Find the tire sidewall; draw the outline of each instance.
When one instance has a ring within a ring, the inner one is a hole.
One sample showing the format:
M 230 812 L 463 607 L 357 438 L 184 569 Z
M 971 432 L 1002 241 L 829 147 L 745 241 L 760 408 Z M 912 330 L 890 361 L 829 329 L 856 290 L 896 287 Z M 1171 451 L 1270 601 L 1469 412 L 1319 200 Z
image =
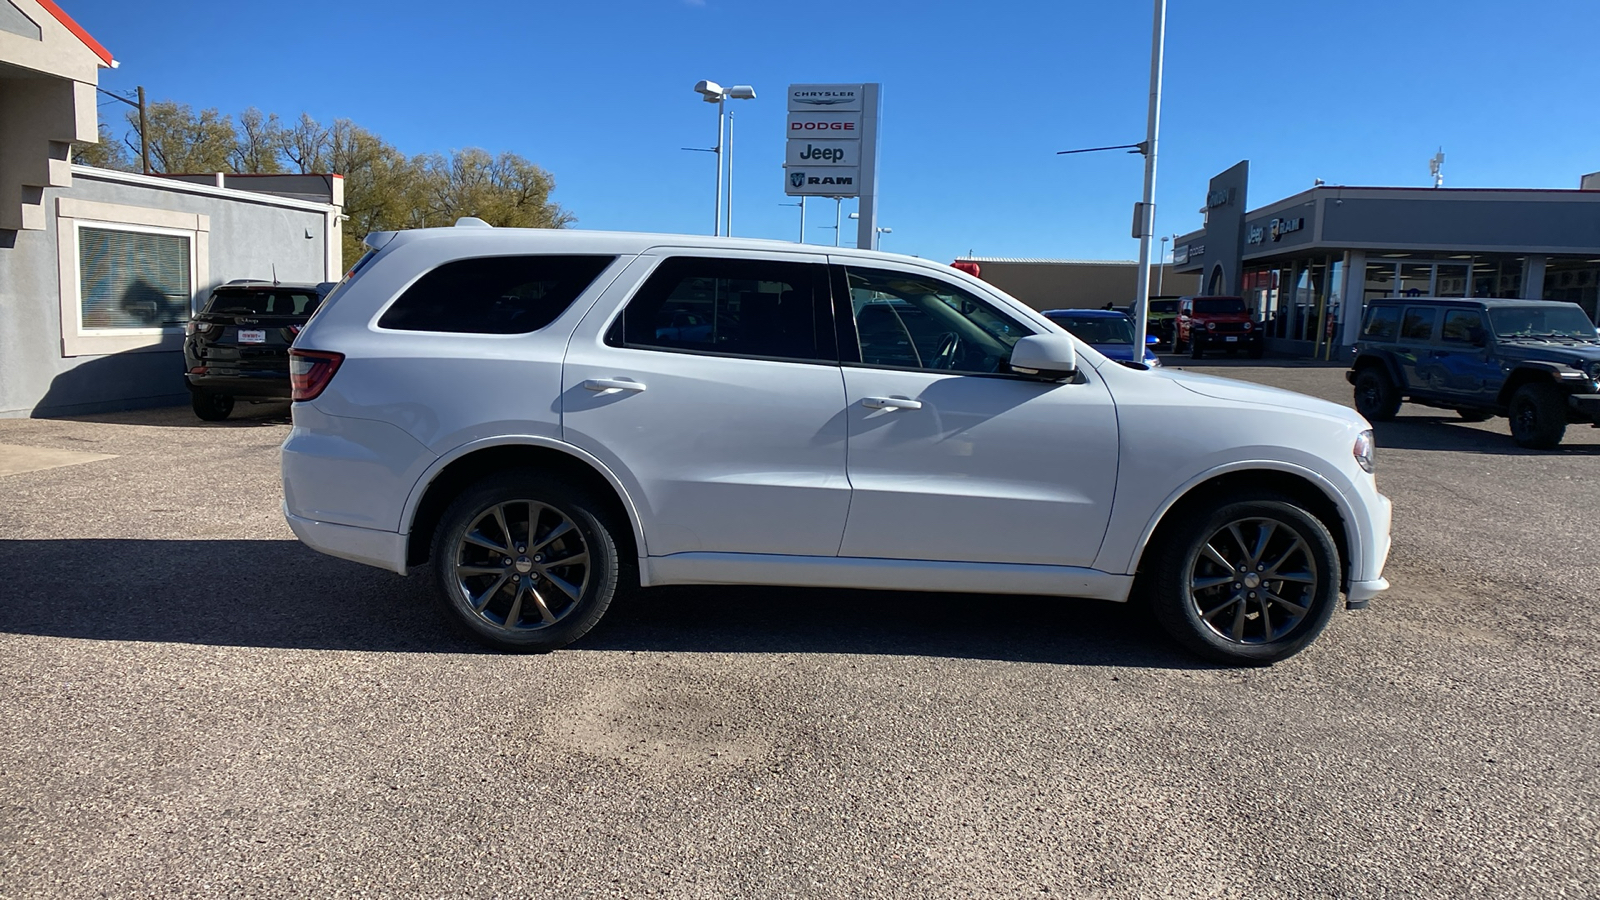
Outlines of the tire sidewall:
M 431 564 L 440 600 L 454 622 L 472 636 L 499 649 L 520 652 L 545 652 L 569 645 L 591 630 L 604 614 L 615 595 L 619 577 L 619 555 L 612 525 L 607 522 L 602 505 L 558 482 L 535 475 L 508 473 L 485 479 L 462 493 L 445 511 L 432 541 Z M 589 580 L 576 608 L 553 626 L 512 634 L 481 619 L 458 587 L 455 571 L 457 549 L 468 527 L 492 505 L 515 500 L 534 500 L 557 510 L 573 522 L 586 545 L 590 563 Z
M 1354 404 L 1358 412 L 1370 421 L 1385 421 L 1393 418 L 1399 406 L 1395 399 L 1394 393 L 1396 389 L 1389 377 L 1377 368 L 1368 366 L 1357 374 L 1354 386 Z M 1369 383 L 1376 388 L 1376 397 L 1370 406 L 1366 401 Z
M 1325 525 L 1313 516 L 1288 500 L 1263 498 L 1227 501 L 1184 525 L 1161 556 L 1162 571 L 1156 573 L 1156 590 L 1152 600 L 1156 617 L 1170 635 L 1189 650 L 1209 659 L 1230 664 L 1261 665 L 1273 663 L 1298 653 L 1315 640 L 1327 625 L 1339 600 L 1342 568 L 1336 543 Z M 1317 594 L 1307 615 L 1288 635 L 1266 644 L 1241 644 L 1228 641 L 1212 631 L 1189 598 L 1189 579 L 1207 539 L 1231 522 L 1249 518 L 1271 519 L 1292 527 L 1304 538 L 1318 570 Z
M 1536 383 L 1522 385 L 1513 395 L 1509 410 L 1510 430 L 1515 441 L 1521 446 L 1537 449 L 1552 449 L 1558 445 L 1564 435 L 1567 424 L 1565 417 L 1564 398 L 1552 386 Z M 1534 416 L 1533 428 L 1526 430 L 1520 428 L 1521 409 L 1524 405 L 1531 406 Z

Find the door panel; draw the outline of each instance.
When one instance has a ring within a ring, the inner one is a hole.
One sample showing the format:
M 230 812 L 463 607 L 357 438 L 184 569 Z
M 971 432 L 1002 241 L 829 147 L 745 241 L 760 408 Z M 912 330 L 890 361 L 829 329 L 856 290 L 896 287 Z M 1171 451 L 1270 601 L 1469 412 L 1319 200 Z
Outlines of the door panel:
M 654 297 L 644 321 L 629 321 L 621 338 L 614 315 L 626 297 L 636 315 L 653 289 L 651 277 L 686 264 L 683 257 L 644 255 L 591 311 L 572 338 L 563 372 L 562 417 L 564 439 L 603 459 L 625 481 L 640 513 L 649 556 L 695 551 L 836 555 L 851 495 L 845 469 L 846 438 L 842 373 L 835 362 L 742 357 L 741 349 L 835 357 L 825 269 L 800 255 L 766 254 L 781 266 L 765 275 L 748 270 L 749 253 L 718 270 L 713 264 L 697 282 L 689 270 L 672 275 L 673 283 L 700 285 L 674 293 L 670 284 Z M 788 306 L 806 294 L 819 306 L 818 333 L 826 328 L 825 343 L 804 348 Z M 695 251 L 695 260 L 717 255 Z
M 1115 410 L 1106 387 L 1091 371 L 1083 384 L 1053 384 L 1015 378 L 845 367 L 849 433 L 849 477 L 854 492 L 840 556 L 855 557 L 1091 566 L 1107 527 L 1116 477 L 1118 440 Z M 884 400 L 916 401 L 918 408 L 886 404 Z

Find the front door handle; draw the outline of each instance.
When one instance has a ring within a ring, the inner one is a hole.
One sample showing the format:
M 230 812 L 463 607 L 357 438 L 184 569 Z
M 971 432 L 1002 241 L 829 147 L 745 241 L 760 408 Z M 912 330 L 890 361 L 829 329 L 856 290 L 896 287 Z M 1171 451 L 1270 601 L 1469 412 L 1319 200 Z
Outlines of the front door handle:
M 923 406 L 920 401 L 902 398 L 886 397 L 867 397 L 862 400 L 863 406 L 872 409 L 885 409 L 890 410 L 903 409 L 914 410 L 919 409 Z
M 583 382 L 583 387 L 589 390 L 598 392 L 616 390 L 635 392 L 640 392 L 646 390 L 646 384 L 632 381 L 615 379 L 590 379 Z

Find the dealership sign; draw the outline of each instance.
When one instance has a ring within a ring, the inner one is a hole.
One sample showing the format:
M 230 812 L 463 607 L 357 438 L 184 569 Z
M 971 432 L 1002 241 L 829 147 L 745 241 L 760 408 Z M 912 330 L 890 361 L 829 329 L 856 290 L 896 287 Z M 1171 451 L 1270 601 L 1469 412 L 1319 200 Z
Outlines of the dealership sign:
M 790 84 L 787 96 L 786 144 L 784 169 L 785 191 L 790 196 L 863 197 L 861 216 L 864 223 L 868 215 L 866 198 L 875 194 L 875 183 L 879 85 L 873 84 Z M 876 231 L 861 231 L 876 240 Z

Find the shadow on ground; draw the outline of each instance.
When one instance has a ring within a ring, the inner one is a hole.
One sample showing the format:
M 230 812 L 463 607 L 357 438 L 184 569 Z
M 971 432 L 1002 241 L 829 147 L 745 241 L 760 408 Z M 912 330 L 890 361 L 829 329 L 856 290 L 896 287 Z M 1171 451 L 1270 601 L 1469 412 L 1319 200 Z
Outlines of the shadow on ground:
M 469 653 L 491 652 L 454 630 L 434 598 L 431 579 L 420 571 L 407 578 L 314 553 L 293 541 L 0 540 L 0 570 L 9 574 L 0 614 L 2 633 L 113 641 L 139 641 L 320 650 Z M 643 591 L 619 600 L 598 627 L 574 648 L 605 651 L 895 654 L 1070 664 L 1176 668 L 1202 667 L 1170 644 L 1137 609 L 1126 605 L 1053 598 L 789 588 L 673 587 Z
M 1385 449 L 1448 451 L 1508 456 L 1600 456 L 1600 446 L 1592 443 L 1570 443 L 1573 438 L 1581 439 L 1592 433 L 1587 425 L 1571 425 L 1568 430 L 1568 442 L 1552 450 L 1533 450 L 1520 447 L 1510 436 L 1504 419 L 1492 420 L 1484 425 L 1469 424 L 1452 414 L 1437 415 L 1409 415 L 1374 425 L 1374 435 L 1380 453 Z
M 229 419 L 214 422 L 200 421 L 186 401 L 183 405 L 59 416 L 51 417 L 63 420 L 104 424 L 167 427 L 186 427 L 212 429 L 288 425 L 292 423 L 291 404 L 287 399 L 254 400 L 249 398 L 238 398 Z

